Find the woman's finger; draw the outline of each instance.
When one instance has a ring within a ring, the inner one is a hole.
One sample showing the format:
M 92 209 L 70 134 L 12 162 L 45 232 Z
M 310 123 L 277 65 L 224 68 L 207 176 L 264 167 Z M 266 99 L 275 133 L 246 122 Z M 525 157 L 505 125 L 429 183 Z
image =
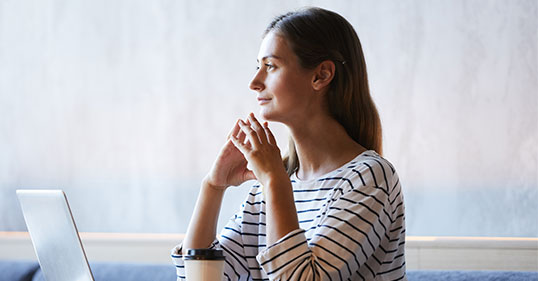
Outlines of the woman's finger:
M 236 148 L 244 155 L 246 155 L 248 151 L 247 148 L 247 144 L 245 144 L 238 139 L 237 137 L 232 135 L 230 138 L 230 139 Z
M 232 135 L 236 137 L 241 143 L 245 143 L 246 136 L 244 132 L 241 129 L 240 125 L 241 119 L 238 119 L 236 123 L 237 129 L 238 130 L 234 130 L 233 134 Z M 233 128 L 235 129 L 235 127 Z
M 239 124 L 243 133 L 247 136 L 246 137 L 250 143 L 254 148 L 258 147 L 260 145 L 260 141 L 257 132 L 245 123 L 244 121 L 240 120 Z
M 277 145 L 276 140 L 273 134 L 269 128 L 268 126 L 268 122 L 265 122 L 264 125 L 264 129 L 267 136 L 267 138 L 270 144 Z
M 267 142 L 267 137 L 265 131 L 263 127 L 258 121 L 255 117 L 253 113 L 249 113 L 247 121 L 248 119 L 252 125 L 251 127 L 256 131 L 258 137 L 261 144 L 266 144 Z
M 228 135 L 227 134 L 227 139 L 228 139 L 232 136 L 237 136 L 238 132 L 239 134 L 240 128 L 238 122 L 238 120 L 230 131 Z
M 250 122 L 251 121 L 247 119 L 243 121 L 244 124 L 249 127 L 253 127 L 252 126 Z M 246 138 L 246 143 L 249 143 L 250 146 L 249 140 L 248 142 L 248 138 Z M 241 132 L 244 134 L 242 131 Z M 242 120 L 241 118 L 240 120 Z
M 242 143 L 245 143 L 246 136 L 244 132 L 240 129 L 240 130 L 237 135 L 234 136 Z

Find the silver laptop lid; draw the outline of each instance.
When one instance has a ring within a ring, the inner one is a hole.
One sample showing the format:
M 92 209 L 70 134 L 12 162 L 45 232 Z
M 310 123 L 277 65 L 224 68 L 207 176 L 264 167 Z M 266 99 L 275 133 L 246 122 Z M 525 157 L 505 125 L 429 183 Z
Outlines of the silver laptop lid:
M 94 281 L 70 208 L 68 204 L 66 195 L 60 190 L 16 190 L 17 194 L 23 213 L 25 221 L 35 249 L 40 266 L 47 281 Z

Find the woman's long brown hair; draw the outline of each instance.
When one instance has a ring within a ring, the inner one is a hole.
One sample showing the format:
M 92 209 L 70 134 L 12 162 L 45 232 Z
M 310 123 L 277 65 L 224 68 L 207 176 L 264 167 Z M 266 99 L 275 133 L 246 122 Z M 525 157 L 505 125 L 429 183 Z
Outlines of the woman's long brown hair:
M 327 93 L 328 106 L 331 114 L 345 129 L 348 135 L 355 141 L 367 149 L 373 150 L 382 155 L 382 133 L 381 124 L 378 112 L 370 94 L 365 61 L 360 41 L 355 31 L 349 22 L 341 16 L 334 12 L 319 8 L 308 8 L 278 16 L 272 21 L 264 32 L 264 36 L 273 31 L 286 39 L 299 59 L 301 66 L 307 69 L 312 69 L 318 66 L 323 61 L 332 60 L 336 67 L 335 74 Z M 289 150 L 283 159 L 289 176 L 298 169 L 299 164 L 294 141 L 290 136 Z

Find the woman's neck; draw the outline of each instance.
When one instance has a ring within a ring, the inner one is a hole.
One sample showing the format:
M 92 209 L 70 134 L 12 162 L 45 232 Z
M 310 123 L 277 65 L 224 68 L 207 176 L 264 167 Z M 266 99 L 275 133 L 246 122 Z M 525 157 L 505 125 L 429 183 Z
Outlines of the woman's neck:
M 332 118 L 328 116 L 313 116 L 306 121 L 301 122 L 298 126 L 289 125 L 290 131 L 295 143 L 298 159 L 300 164 L 297 173 L 297 177 L 302 180 L 314 179 L 338 168 L 350 161 L 366 149 L 352 139 L 347 133 L 342 125 Z

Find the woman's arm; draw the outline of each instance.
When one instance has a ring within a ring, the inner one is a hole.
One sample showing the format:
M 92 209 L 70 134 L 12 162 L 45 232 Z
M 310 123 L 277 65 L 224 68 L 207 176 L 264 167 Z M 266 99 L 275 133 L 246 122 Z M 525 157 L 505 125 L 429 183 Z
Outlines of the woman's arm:
M 266 225 L 267 245 L 272 245 L 287 234 L 299 228 L 297 213 L 294 201 L 293 191 L 290 180 L 287 177 L 283 179 L 275 178 L 269 181 L 268 186 L 264 187 L 266 199 L 266 212 L 267 220 Z
M 256 258 L 271 280 L 349 280 L 373 280 L 377 278 L 384 280 L 397 280 L 405 275 L 404 241 L 403 226 L 403 216 L 396 219 L 400 214 L 392 217 L 389 197 L 384 191 L 377 187 L 367 186 L 361 186 L 357 184 L 354 189 L 345 191 L 343 195 L 336 199 L 322 216 L 319 222 L 312 231 L 311 240 L 307 241 L 305 230 L 293 231 L 275 243 L 260 252 Z
M 233 137 L 243 142 L 246 136 L 240 131 L 239 122 L 236 122 L 228 136 L 225 144 L 222 148 L 209 173 L 203 180 L 199 195 L 183 244 L 183 249 L 200 248 L 206 248 L 215 240 L 217 223 L 221 205 L 225 190 L 230 186 L 235 185 L 239 185 L 248 180 L 255 179 L 254 174 L 247 167 L 247 161 L 240 151 L 235 147 L 230 138 Z
M 216 229 L 221 205 L 225 190 L 211 185 L 206 179 L 204 179 L 196 204 L 183 244 L 183 249 L 207 248 L 215 240 L 216 234 Z
M 183 258 L 184 249 L 191 248 L 203 248 L 220 249 L 224 251 L 225 257 L 224 275 L 227 280 L 242 280 L 240 276 L 247 276 L 249 273 L 249 261 L 245 249 L 245 243 L 255 246 L 257 238 L 244 240 L 242 233 L 244 229 L 242 222 L 244 215 L 244 207 L 249 205 L 245 203 L 228 222 L 220 233 L 218 240 L 214 236 L 217 218 L 222 200 L 222 195 L 220 200 L 212 200 L 211 195 L 203 194 L 205 189 L 213 189 L 204 179 L 199 198 L 192 217 L 187 237 L 192 237 L 191 242 L 186 238 L 183 244 L 177 246 L 172 250 L 171 257 L 175 265 L 178 278 L 177 280 L 185 280 L 185 270 Z M 254 185 L 248 195 L 247 200 L 258 200 L 249 202 L 260 202 L 264 199 L 260 196 L 256 199 L 254 194 L 258 193 L 260 189 L 259 185 Z M 202 214 L 208 210 L 216 210 L 208 215 L 214 216 L 213 222 Z M 264 211 L 249 208 L 250 214 Z M 213 206 L 213 202 L 219 203 Z M 263 276 L 255 276 L 260 279 Z M 255 206 L 260 208 L 260 205 Z M 255 231 L 250 232 L 255 234 Z
M 298 219 L 295 206 L 292 186 L 281 160 L 280 151 L 276 143 L 276 140 L 266 123 L 262 126 L 251 112 L 246 122 L 239 120 L 239 126 L 248 141 L 246 144 L 237 138 L 231 137 L 233 143 L 243 154 L 248 161 L 252 166 L 253 172 L 260 183 L 264 186 L 267 208 L 266 207 L 267 223 L 266 230 L 267 240 L 267 244 L 271 245 L 290 232 L 299 228 Z

